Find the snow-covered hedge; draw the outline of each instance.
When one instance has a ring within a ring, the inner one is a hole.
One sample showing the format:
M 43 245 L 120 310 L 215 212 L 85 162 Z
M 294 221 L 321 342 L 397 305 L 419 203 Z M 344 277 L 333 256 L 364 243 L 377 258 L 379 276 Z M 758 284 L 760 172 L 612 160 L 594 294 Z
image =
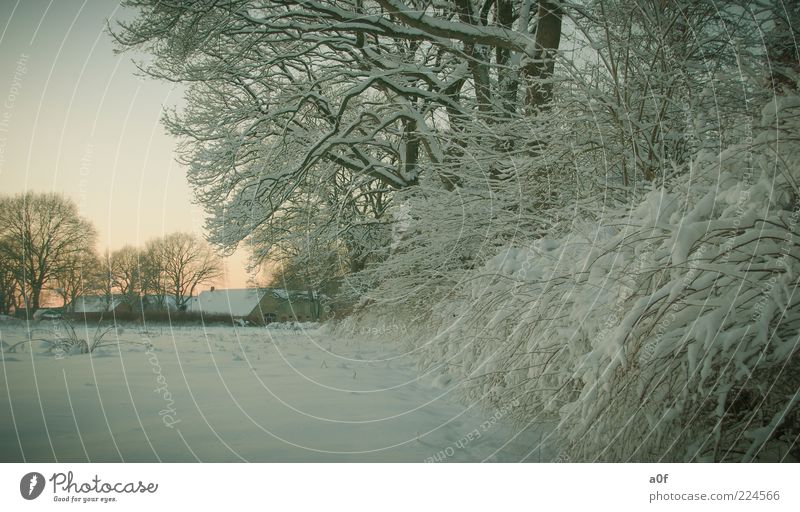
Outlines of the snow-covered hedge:
M 800 194 L 800 97 L 779 97 L 766 107 L 751 137 L 721 153 L 700 153 L 681 177 L 650 191 L 633 207 L 604 212 L 594 221 L 575 222 L 567 236 L 539 240 L 527 247 L 507 247 L 478 269 L 472 270 L 446 300 L 435 303 L 428 335 L 417 337 L 426 369 L 437 367 L 462 383 L 466 398 L 499 406 L 514 403 L 513 413 L 520 422 L 557 421 L 558 450 L 574 461 L 703 461 L 799 460 L 797 438 L 800 433 L 799 297 L 795 294 L 800 276 Z

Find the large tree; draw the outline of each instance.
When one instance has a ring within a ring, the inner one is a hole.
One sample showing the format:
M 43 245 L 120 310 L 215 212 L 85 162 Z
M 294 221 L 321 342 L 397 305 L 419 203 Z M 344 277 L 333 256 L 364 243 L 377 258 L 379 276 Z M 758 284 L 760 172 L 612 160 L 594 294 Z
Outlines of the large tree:
M 173 296 L 176 307 L 180 310 L 184 310 L 189 300 L 195 293 L 199 285 L 212 283 L 222 275 L 222 268 L 221 259 L 207 243 L 195 235 L 184 233 L 174 233 L 148 243 L 148 251 L 154 265 L 161 269 L 161 282 L 164 288 Z
M 2 247 L 6 240 L 0 240 L 0 313 L 4 314 L 8 314 L 16 310 L 19 306 L 20 295 L 18 283 L 16 277 L 14 262 L 8 256 Z
M 513 153 L 516 139 L 496 127 L 535 114 L 550 104 L 556 52 L 561 39 L 562 7 L 557 1 L 465 0 L 434 2 L 415 0 L 270 1 L 234 0 L 229 2 L 132 0 L 124 4 L 137 10 L 139 16 L 112 31 L 122 48 L 138 48 L 155 56 L 145 68 L 151 75 L 186 84 L 186 110 L 166 117 L 167 126 L 184 140 L 182 154 L 198 198 L 208 211 L 211 240 L 230 249 L 248 237 L 261 249 L 294 236 L 296 225 L 287 226 L 287 219 L 304 219 L 295 213 L 301 204 L 329 215 L 316 224 L 330 228 L 322 245 L 331 245 L 331 236 L 351 252 L 354 269 L 362 268 L 365 258 L 361 240 L 375 238 L 374 227 L 387 221 L 384 215 L 393 191 L 417 187 L 425 174 L 451 188 L 458 185 L 457 172 L 472 158 L 464 148 L 480 137 L 485 152 Z M 319 191 L 323 192 L 309 202 L 306 197 Z
M 140 294 L 142 290 L 141 281 L 141 252 L 135 246 L 127 245 L 118 250 L 111 252 L 108 262 L 110 280 L 113 292 L 115 296 L 120 298 L 123 302 L 134 308 L 140 300 Z
M 73 261 L 74 257 L 95 243 L 96 233 L 91 223 L 80 216 L 74 202 L 57 194 L 28 192 L 11 197 L 0 197 L 0 237 L 4 242 L 0 248 L 11 263 L 11 267 L 17 281 L 26 306 L 34 310 L 39 309 L 42 291 L 49 285 L 54 284 L 57 277 Z
M 77 298 L 83 295 L 87 295 L 102 289 L 101 278 L 103 267 L 93 247 L 86 247 L 79 251 L 75 252 L 68 257 L 57 274 L 52 284 L 52 288 L 61 298 L 64 306 L 73 309 Z
M 152 239 L 147 242 L 144 249 L 140 252 L 140 279 L 142 296 L 151 296 L 147 299 L 159 309 L 163 310 L 166 306 L 166 298 L 170 293 L 162 260 L 162 253 L 161 248 L 163 244 L 161 239 Z

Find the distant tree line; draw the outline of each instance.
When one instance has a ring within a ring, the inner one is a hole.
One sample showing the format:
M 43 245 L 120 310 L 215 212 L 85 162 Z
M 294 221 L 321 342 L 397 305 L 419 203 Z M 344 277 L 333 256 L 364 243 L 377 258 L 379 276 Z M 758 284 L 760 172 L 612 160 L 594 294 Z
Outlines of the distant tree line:
M 196 235 L 178 232 L 149 240 L 142 248 L 128 245 L 118 250 L 98 253 L 96 249 L 97 232 L 91 222 L 80 215 L 75 202 L 58 194 L 28 192 L 12 196 L 0 196 L 0 314 L 10 314 L 24 309 L 31 312 L 41 308 L 49 298 L 56 297 L 66 310 L 74 309 L 76 299 L 82 296 L 103 296 L 108 307 L 115 302 L 128 303 L 134 310 L 144 297 L 152 297 L 156 307 L 164 308 L 170 296 L 176 309 L 185 309 L 190 298 L 200 285 L 212 282 L 221 276 L 221 259 L 208 244 Z

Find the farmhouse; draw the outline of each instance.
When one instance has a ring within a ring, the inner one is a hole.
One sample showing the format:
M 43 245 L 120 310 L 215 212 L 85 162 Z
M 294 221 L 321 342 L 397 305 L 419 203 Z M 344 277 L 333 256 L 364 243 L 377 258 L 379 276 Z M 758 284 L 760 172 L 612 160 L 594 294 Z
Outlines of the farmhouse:
M 110 296 L 102 295 L 86 295 L 77 297 L 66 309 L 73 313 L 103 313 L 107 312 L 126 313 L 144 311 L 168 311 L 173 312 L 178 311 L 174 295 L 148 295 L 139 296 L 126 296 L 114 295 Z
M 140 297 L 140 307 L 146 311 L 166 311 L 173 312 L 180 311 L 174 295 L 160 295 L 148 294 Z M 184 296 L 181 301 L 191 301 L 191 298 Z
M 264 324 L 276 321 L 280 322 L 293 321 L 316 321 L 324 319 L 324 313 L 321 306 L 320 295 L 315 292 L 293 291 L 282 289 L 265 289 L 265 292 L 261 298 L 257 307 L 250 315 L 256 323 Z
M 121 298 L 109 297 L 102 295 L 91 296 L 87 295 L 77 297 L 68 307 L 68 311 L 76 313 L 97 313 L 114 312 L 118 313 L 131 311 L 130 306 L 124 302 Z
M 325 318 L 320 303 L 319 294 L 313 293 L 270 288 L 225 289 L 217 290 L 213 288 L 209 291 L 201 292 L 195 300 L 191 301 L 188 311 L 200 313 L 206 316 L 228 316 L 261 325 L 273 322 L 302 321 L 316 321 Z

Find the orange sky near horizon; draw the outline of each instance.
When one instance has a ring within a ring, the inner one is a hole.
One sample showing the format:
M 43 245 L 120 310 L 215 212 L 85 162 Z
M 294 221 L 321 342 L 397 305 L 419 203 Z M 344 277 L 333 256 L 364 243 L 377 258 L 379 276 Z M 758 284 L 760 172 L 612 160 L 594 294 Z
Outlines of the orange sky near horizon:
M 0 20 L 7 20 L 0 30 L 0 194 L 13 194 L 28 190 L 61 193 L 77 202 L 81 214 L 94 224 L 98 232 L 98 251 L 113 250 L 129 244 L 142 247 L 148 239 L 176 231 L 186 231 L 203 235 L 203 210 L 193 203 L 184 168 L 175 161 L 177 140 L 168 135 L 160 122 L 163 109 L 181 106 L 181 93 L 174 85 L 136 76 L 131 54 L 114 55 L 111 38 L 106 31 L 106 22 L 125 15 L 116 3 L 104 0 L 60 1 L 31 0 L 0 3 Z M 244 249 L 225 259 L 226 276 L 216 287 L 239 288 L 249 285 Z

